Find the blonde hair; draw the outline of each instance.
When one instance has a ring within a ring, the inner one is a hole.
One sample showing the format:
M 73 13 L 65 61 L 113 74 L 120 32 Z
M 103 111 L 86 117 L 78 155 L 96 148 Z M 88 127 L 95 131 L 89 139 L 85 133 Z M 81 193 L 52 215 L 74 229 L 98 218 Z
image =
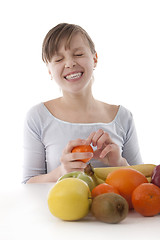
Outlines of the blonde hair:
M 66 39 L 65 49 L 66 47 L 67 49 L 70 45 L 70 42 L 73 36 L 77 33 L 81 33 L 85 38 L 88 42 L 90 49 L 93 54 L 96 53 L 95 48 L 95 46 L 92 40 L 86 31 L 81 27 L 77 25 L 73 24 L 64 23 L 60 23 L 49 31 L 45 37 L 43 42 L 42 49 L 42 60 L 47 63 L 50 62 L 55 53 L 57 52 L 60 44 L 62 40 Z

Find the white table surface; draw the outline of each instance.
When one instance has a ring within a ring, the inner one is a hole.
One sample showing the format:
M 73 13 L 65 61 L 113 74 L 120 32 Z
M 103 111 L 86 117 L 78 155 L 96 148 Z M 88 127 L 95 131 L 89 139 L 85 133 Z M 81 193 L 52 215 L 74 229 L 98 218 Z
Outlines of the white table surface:
M 48 240 L 52 239 L 59 240 L 86 240 L 103 239 L 107 240 L 118 239 L 129 240 L 150 239 L 159 238 L 160 234 L 160 214 L 153 217 L 144 217 L 139 214 L 134 212 L 130 212 L 125 220 L 118 224 L 108 224 L 101 222 L 95 220 L 90 214 L 83 220 L 72 222 L 63 221 L 53 216 L 49 211 L 47 203 L 47 194 L 54 184 L 30 184 L 15 186 L 8 186 L 5 188 L 1 189 L 0 196 L 0 240 L 33 240 L 33 239 L 37 240 L 41 239 Z

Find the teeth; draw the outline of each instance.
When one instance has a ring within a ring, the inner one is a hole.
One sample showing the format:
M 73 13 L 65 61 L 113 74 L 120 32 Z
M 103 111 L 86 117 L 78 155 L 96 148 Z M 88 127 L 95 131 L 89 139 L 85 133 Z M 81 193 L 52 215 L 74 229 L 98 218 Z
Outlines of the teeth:
M 66 79 L 70 80 L 73 79 L 79 78 L 82 74 L 83 73 L 74 73 L 76 74 L 71 74 L 67 76 L 66 75 Z

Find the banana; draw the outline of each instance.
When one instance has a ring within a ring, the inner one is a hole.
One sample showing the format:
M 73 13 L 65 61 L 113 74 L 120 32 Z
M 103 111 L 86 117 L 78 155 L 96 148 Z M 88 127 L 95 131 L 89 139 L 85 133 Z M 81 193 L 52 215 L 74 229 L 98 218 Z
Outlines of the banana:
M 88 164 L 87 165 L 84 170 L 84 171 L 87 175 L 91 176 L 96 186 L 100 184 L 106 182 L 104 180 L 97 176 L 95 172 L 94 173 L 94 169 L 90 163 Z
M 137 170 L 143 174 L 147 177 L 151 177 L 154 169 L 157 166 L 153 164 L 140 164 L 138 165 L 127 166 L 115 167 L 110 167 L 98 168 L 94 168 L 94 171 L 97 177 L 102 178 L 100 179 L 105 180 L 108 174 L 120 168 L 131 168 Z
M 151 183 L 152 179 L 151 177 L 147 177 L 148 182 Z
M 101 179 L 98 177 L 97 176 L 95 173 L 92 177 L 93 181 L 95 182 L 96 186 L 105 182 L 105 181 Z

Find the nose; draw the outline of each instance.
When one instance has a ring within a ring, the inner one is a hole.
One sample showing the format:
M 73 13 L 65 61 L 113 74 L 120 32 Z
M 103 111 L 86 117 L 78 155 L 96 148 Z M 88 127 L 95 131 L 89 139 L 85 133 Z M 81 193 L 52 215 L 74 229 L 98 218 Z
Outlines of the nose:
M 73 68 L 76 64 L 76 63 L 72 57 L 70 57 L 66 59 L 65 64 L 65 68 Z

